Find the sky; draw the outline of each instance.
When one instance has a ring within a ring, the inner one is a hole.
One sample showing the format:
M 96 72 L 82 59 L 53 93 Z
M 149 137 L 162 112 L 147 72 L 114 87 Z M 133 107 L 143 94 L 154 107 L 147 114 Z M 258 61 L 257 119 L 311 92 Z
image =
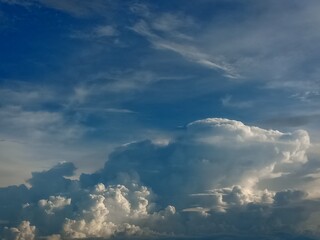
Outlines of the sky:
M 258 239 L 319 239 L 320 235 L 320 119 L 320 67 L 320 2 L 315 0 L 270 0 L 266 1 L 246 0 L 163 0 L 159 1 L 135 0 L 0 0 L 0 239 L 10 240 L 107 239 Z

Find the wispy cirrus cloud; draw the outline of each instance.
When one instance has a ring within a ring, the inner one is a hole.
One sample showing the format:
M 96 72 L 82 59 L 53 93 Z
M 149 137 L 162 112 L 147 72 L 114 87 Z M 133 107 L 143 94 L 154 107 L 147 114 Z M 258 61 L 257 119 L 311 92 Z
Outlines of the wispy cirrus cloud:
M 111 1 L 93 0 L 95 1 L 88 2 L 84 2 L 80 0 L 73 0 L 65 2 L 66 1 L 52 0 L 33 0 L 29 1 L 23 0 L 0 0 L 3 2 L 9 4 L 24 6 L 24 7 L 28 7 L 36 5 L 41 5 L 58 10 L 64 12 L 65 12 L 77 17 L 85 17 L 89 16 L 93 14 L 102 14 L 110 9 L 111 3 Z
M 221 102 L 224 107 L 228 107 L 241 108 L 249 108 L 253 106 L 253 102 L 249 101 L 245 101 L 237 100 L 233 99 L 233 96 L 231 95 L 226 95 L 225 97 L 221 98 Z
M 196 25 L 191 18 L 179 15 L 169 14 L 169 13 L 158 16 L 150 13 L 151 15 L 148 14 L 147 17 L 135 24 L 131 29 L 142 36 L 146 37 L 151 44 L 157 49 L 175 52 L 189 61 L 193 62 L 208 68 L 220 71 L 228 78 L 239 78 L 240 76 L 232 66 L 220 60 L 220 61 L 198 49 L 192 41 L 193 38 L 179 30 L 182 29 L 187 25 Z
M 129 115 L 135 112 L 128 109 L 119 107 L 111 103 L 99 106 L 93 104 L 92 99 L 87 99 L 79 93 L 73 92 L 71 88 L 64 88 L 62 96 L 59 87 L 45 87 L 35 83 L 13 82 L 9 81 L 0 88 L 0 97 L 2 104 L 0 108 L 0 148 L 1 153 L 0 160 L 2 168 L 1 171 L 1 186 L 12 184 L 18 184 L 29 176 L 28 170 L 37 165 L 40 169 L 53 162 L 64 160 L 75 161 L 79 163 L 80 168 L 84 167 L 88 171 L 94 170 L 105 161 L 105 158 L 112 145 L 105 146 L 105 142 L 95 142 L 87 143 L 86 139 L 88 135 L 93 135 L 97 133 L 97 129 L 105 128 L 102 126 L 89 126 L 86 122 L 89 115 L 99 117 L 115 119 L 124 114 Z M 96 158 L 94 165 L 87 165 L 85 158 L 90 155 Z M 107 126 L 109 120 L 104 120 Z M 95 93 L 90 92 L 91 97 Z M 103 93 L 97 92 L 98 96 Z M 19 170 L 21 166 L 23 170 Z
M 97 42 L 101 41 L 103 42 L 104 40 L 113 39 L 119 35 L 119 31 L 117 30 L 115 26 L 109 25 L 99 25 L 90 30 L 84 31 L 86 30 L 76 31 L 72 32 L 70 35 L 71 38 L 80 39 L 80 40 L 99 41 Z

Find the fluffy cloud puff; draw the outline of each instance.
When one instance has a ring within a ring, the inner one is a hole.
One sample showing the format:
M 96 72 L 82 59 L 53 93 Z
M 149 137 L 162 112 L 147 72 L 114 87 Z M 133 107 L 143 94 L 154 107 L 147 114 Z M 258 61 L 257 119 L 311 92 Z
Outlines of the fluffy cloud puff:
M 59 196 L 49 196 L 51 197 L 47 200 L 43 199 L 38 202 L 39 207 L 43 209 L 48 214 L 54 214 L 55 211 L 61 209 L 63 209 L 65 206 L 70 205 L 71 201 L 71 198 L 67 199 L 63 197 Z
M 138 142 L 118 148 L 110 156 L 103 170 L 91 175 L 82 175 L 80 180 L 83 187 L 101 182 L 113 183 L 136 181 L 151 187 L 167 204 L 182 205 L 187 195 L 206 191 L 217 188 L 229 187 L 235 185 L 240 185 L 247 188 L 254 188 L 260 180 L 282 176 L 299 167 L 307 161 L 305 153 L 310 144 L 308 133 L 302 130 L 292 133 L 283 133 L 276 131 L 247 126 L 240 122 L 226 119 L 214 119 L 199 120 L 188 125 L 186 132 L 166 146 L 156 144 L 149 141 Z M 183 201 L 180 196 L 184 196 Z
M 63 227 L 63 235 L 68 238 L 106 237 L 110 237 L 115 235 L 136 236 L 146 235 L 152 231 L 145 226 L 150 226 L 150 222 L 154 222 L 159 220 L 163 220 L 176 212 L 173 206 L 169 206 L 163 211 L 150 213 L 150 208 L 152 208 L 149 202 L 150 192 L 146 187 L 133 185 L 131 190 L 122 185 L 104 187 L 106 186 L 101 183 L 95 186 L 94 190 L 79 203 L 83 208 L 83 210 L 76 220 L 67 219 Z
M 131 237 L 154 237 L 187 236 L 200 237 L 205 235 L 218 238 L 217 234 L 232 234 L 235 239 L 258 237 L 262 239 L 274 239 L 280 231 L 283 235 L 281 239 L 292 239 L 290 233 L 314 236 L 319 236 L 319 229 L 315 223 L 320 219 L 320 204 L 317 200 L 309 198 L 306 189 L 295 190 L 285 189 L 276 192 L 260 187 L 259 182 L 267 179 L 280 178 L 296 171 L 307 163 L 306 151 L 310 145 L 308 133 L 301 130 L 291 133 L 285 133 L 248 126 L 238 121 L 214 118 L 197 121 L 189 124 L 184 131 L 167 145 L 154 143 L 150 140 L 128 144 L 117 148 L 110 156 L 103 169 L 92 174 L 82 174 L 79 180 L 71 180 L 64 177 L 71 176 L 75 169 L 73 163 L 61 163 L 49 170 L 39 173 L 33 173 L 33 177 L 28 181 L 32 186 L 29 190 L 23 186 L 1 189 L 1 202 L 2 211 L 0 217 L 8 226 L 2 234 L 15 233 L 18 237 L 25 232 L 35 234 L 35 229 L 28 223 L 37 226 L 37 234 L 52 239 Z M 15 214 L 12 217 L 8 212 L 11 208 Z
M 35 226 L 31 226 L 29 221 L 22 221 L 20 225 L 16 228 L 15 227 L 9 228 L 5 228 L 5 237 L 6 239 L 19 240 L 34 240 L 35 238 L 35 230 L 36 230 Z

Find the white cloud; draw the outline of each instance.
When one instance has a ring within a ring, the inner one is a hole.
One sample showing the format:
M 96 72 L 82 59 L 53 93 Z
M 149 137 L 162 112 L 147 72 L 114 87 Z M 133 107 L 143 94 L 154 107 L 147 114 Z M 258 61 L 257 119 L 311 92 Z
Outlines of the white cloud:
M 112 39 L 117 36 L 119 35 L 119 31 L 114 26 L 110 25 L 99 25 L 89 30 L 85 30 L 79 31 L 81 30 L 73 31 L 70 35 L 70 37 L 73 38 L 77 39 L 93 41 L 100 42 L 105 42 L 106 44 L 105 40 Z
M 109 11 L 111 6 L 111 1 L 99 0 L 92 1 L 88 2 L 84 2 L 77 0 L 73 0 L 65 2 L 66 1 L 44 0 L 35 0 L 35 2 L 37 2 L 49 8 L 55 9 L 60 11 L 65 12 L 77 17 L 86 17 L 92 15 L 99 14 L 97 15 L 102 15 Z
M 0 126 L 6 126 L 1 132 L 4 136 L 8 135 L 12 138 L 22 139 L 23 142 L 25 139 L 37 141 L 46 138 L 50 135 L 52 139 L 69 140 L 76 139 L 80 138 L 86 131 L 86 127 L 81 125 L 77 123 L 70 124 L 62 112 L 42 110 L 26 110 L 20 106 L 10 106 L 10 105 L 0 109 Z
M 94 33 L 99 37 L 109 37 L 118 35 L 118 32 L 117 31 L 113 26 L 109 25 L 101 25 L 103 26 L 99 26 L 94 29 Z
M 160 80 L 166 79 L 165 77 L 159 76 L 151 71 L 143 71 L 125 70 L 127 71 L 115 72 L 103 72 L 97 73 L 93 75 L 90 81 L 83 82 L 78 85 L 74 87 L 73 93 L 70 98 L 70 104 L 80 104 L 90 102 L 91 98 L 105 97 L 105 94 L 113 94 L 139 92 L 143 91 L 147 86 L 151 84 Z M 126 97 L 131 97 L 129 96 L 123 96 Z
M 148 186 L 157 194 L 159 205 L 163 207 L 170 203 L 177 207 L 178 212 L 171 216 L 177 224 L 173 229 L 165 224 L 163 231 L 167 233 L 172 231 L 176 234 L 183 234 L 187 229 L 194 234 L 209 234 L 213 232 L 219 232 L 224 233 L 237 231 L 252 232 L 256 234 L 269 234 L 285 228 L 294 231 L 307 228 L 300 228 L 308 218 L 302 213 L 297 212 L 296 220 L 293 221 L 286 217 L 287 211 L 283 204 L 285 202 L 294 208 L 309 204 L 304 202 L 307 196 L 308 187 L 301 190 L 285 190 L 276 192 L 265 189 L 260 189 L 258 184 L 261 180 L 285 176 L 289 172 L 294 172 L 307 162 L 306 151 L 310 145 L 308 133 L 302 130 L 291 133 L 284 133 L 274 130 L 267 130 L 252 126 L 247 126 L 240 122 L 232 120 L 215 118 L 196 121 L 187 125 L 187 132 L 166 145 L 159 145 L 147 141 L 134 143 L 123 146 L 111 154 L 104 170 L 92 175 L 82 175 L 81 180 L 82 184 L 86 185 L 91 181 L 100 181 L 108 183 L 120 183 L 126 185 L 139 182 Z M 250 217 L 257 224 L 253 226 L 251 221 L 241 222 L 242 215 Z M 149 220 L 149 228 L 158 229 Z M 276 222 L 265 228 L 269 221 Z M 186 224 L 186 217 L 191 220 Z M 306 215 L 310 216 L 311 212 L 307 211 Z
M 185 16 L 183 14 L 163 13 L 156 17 L 155 17 L 151 23 L 152 28 L 158 31 L 166 32 L 170 32 L 174 31 L 174 35 L 178 32 L 175 31 L 185 28 L 196 27 L 196 25 L 194 21 L 191 17 Z
M 320 203 L 309 191 L 308 185 L 292 182 L 293 189 L 284 188 L 274 191 L 259 185 L 261 181 L 277 178 L 284 178 L 289 174 L 294 174 L 308 163 L 306 151 L 310 145 L 308 133 L 301 130 L 291 133 L 284 133 L 274 130 L 268 130 L 253 126 L 248 126 L 238 121 L 219 118 L 212 118 L 195 121 L 187 125 L 186 130 L 170 142 L 158 144 L 150 141 L 137 142 L 121 146 L 111 154 L 104 168 L 92 174 L 82 174 L 79 181 L 65 178 L 74 174 L 75 166 L 71 163 L 61 163 L 47 171 L 33 173 L 29 181 L 31 188 L 19 187 L 3 188 L 0 192 L 1 206 L 0 217 L 9 225 L 16 222 L 15 215 L 9 214 L 14 210 L 27 220 L 19 228 L 6 228 L 4 232 L 21 236 L 25 232 L 34 238 L 35 230 L 30 225 L 37 227 L 37 235 L 49 239 L 80 238 L 155 237 L 209 236 L 213 234 L 232 234 L 236 237 L 248 233 L 256 236 L 273 235 L 283 230 L 284 234 L 304 234 L 308 230 L 315 236 L 319 236 L 320 232 L 312 222 L 318 220 Z M 303 177 L 311 173 L 306 169 Z
M 119 149 L 111 154 L 103 172 L 110 180 L 114 177 L 114 181 L 122 178 L 116 174 L 124 171 L 136 178 L 132 173 L 136 172 L 142 183 L 152 186 L 155 191 L 161 191 L 160 195 L 164 194 L 174 198 L 175 194 L 179 198 L 180 194 L 189 194 L 221 187 L 228 187 L 237 184 L 253 189 L 259 181 L 263 179 L 276 177 L 298 168 L 307 161 L 305 153 L 310 144 L 308 134 L 304 131 L 299 131 L 292 133 L 283 133 L 273 130 L 267 130 L 256 127 L 247 126 L 240 122 L 226 119 L 215 118 L 196 121 L 187 126 L 187 132 L 176 141 L 171 142 L 167 146 L 157 145 L 147 141 L 135 143 Z M 155 177 L 159 179 L 156 184 L 152 182 Z M 183 204 L 180 199 L 178 204 Z M 174 172 L 180 172 L 179 176 Z
M 176 53 L 188 60 L 208 68 L 217 70 L 222 72 L 226 77 L 231 78 L 239 78 L 240 76 L 234 69 L 232 66 L 205 53 L 198 49 L 194 44 L 189 41 L 193 39 L 179 30 L 186 24 L 192 25 L 194 26 L 195 24 L 192 19 L 184 16 L 180 16 L 167 13 L 160 16 L 153 16 L 152 18 L 149 16 L 143 20 L 135 24 L 132 28 L 133 31 L 147 38 L 148 42 L 149 40 L 156 49 L 164 50 L 168 50 Z M 161 34 L 157 33 L 158 30 Z
M 50 236 L 44 238 L 44 239 L 49 240 L 61 240 L 61 236 L 59 234 L 55 234 Z
M 249 204 L 272 204 L 274 201 L 274 193 L 267 190 L 261 191 L 254 190 L 250 189 L 246 189 L 236 185 L 232 187 L 215 189 L 202 193 L 191 194 L 191 203 L 200 207 L 194 208 L 187 208 L 182 211 L 191 211 L 200 212 L 206 216 L 208 216 L 209 211 L 221 212 L 226 213 L 230 208 L 234 207 L 238 207 L 245 206 Z
M 141 187 L 133 184 L 131 190 L 122 185 L 110 186 L 106 188 L 104 184 L 101 183 L 96 185 L 93 191 L 84 198 L 83 202 L 80 202 L 81 210 L 76 220 L 67 219 L 63 227 L 63 235 L 68 238 L 79 238 L 102 237 L 106 238 L 117 235 L 137 236 L 147 234 L 148 229 L 143 230 L 138 224 L 142 221 L 147 221 L 151 218 L 160 213 L 150 215 L 148 209 L 150 206 L 149 197 L 150 199 L 150 191 L 145 187 Z M 164 218 L 166 215 L 160 215 Z
M 48 214 L 55 214 L 53 213 L 57 210 L 63 209 L 66 205 L 67 206 L 71 204 L 71 200 L 70 198 L 66 199 L 65 197 L 57 196 L 50 196 L 50 197 L 48 200 L 44 199 L 39 200 L 38 205 L 41 209 L 45 209 L 43 210 Z
M 11 240 L 34 240 L 35 238 L 35 230 L 36 230 L 35 226 L 31 226 L 29 221 L 22 221 L 20 225 L 16 228 L 14 227 L 5 229 L 6 233 L 4 234 L 7 234 L 6 239 Z
M 251 101 L 245 101 L 235 100 L 234 101 L 233 96 L 229 95 L 224 96 L 226 97 L 221 98 L 221 102 L 224 107 L 239 108 L 249 108 L 253 106 L 253 102 Z
M 20 105 L 24 106 L 26 105 L 33 106 L 37 106 L 41 101 L 41 103 L 45 103 L 54 100 L 56 100 L 54 94 L 50 89 L 42 87 L 34 86 L 32 84 L 28 84 L 17 81 L 17 82 L 11 81 L 14 83 L 8 87 L 4 87 L 0 89 L 0 97 L 1 101 L 3 104 L 5 103 L 9 105 Z
M 257 2 L 253 4 L 243 3 L 235 3 L 245 11 L 238 11 L 234 9 L 223 10 L 219 13 L 214 12 L 216 4 L 207 1 L 199 3 L 195 8 L 202 7 L 212 8 L 212 14 L 207 14 L 205 22 L 202 17 L 187 10 L 195 7 L 187 4 L 185 8 L 178 8 L 186 13 L 178 12 L 155 13 L 147 5 L 135 7 L 135 12 L 142 20 L 136 23 L 132 29 L 137 33 L 144 37 L 157 49 L 170 51 L 178 54 L 189 61 L 208 68 L 216 69 L 229 78 L 242 78 L 241 82 L 249 80 L 257 83 L 261 86 L 271 87 L 282 91 L 286 97 L 294 95 L 303 100 L 316 97 L 315 93 L 319 93 L 319 87 L 317 61 L 318 50 L 316 46 L 320 36 L 317 30 L 319 23 L 318 11 L 320 6 L 317 1 L 312 1 L 307 4 L 296 2 L 288 5 L 286 1 L 280 3 L 276 1 L 266 2 Z M 302 33 L 302 37 L 296 39 L 297 32 Z M 310 102 L 320 102 L 312 99 Z M 260 13 L 258 18 L 256 12 Z
M 1 2 L 12 5 L 16 5 L 14 4 L 20 5 L 26 7 L 32 6 L 34 3 L 33 1 L 17 0 L 1 0 Z
M 307 91 L 318 91 L 318 69 L 313 67 L 309 68 L 305 66 L 316 64 L 315 56 L 318 55 L 318 51 L 315 47 L 319 39 L 320 35 L 316 29 L 319 24 L 319 17 L 315 12 L 319 11 L 320 4 L 316 1 L 312 1 L 307 4 L 302 4 L 298 1 L 288 5 L 286 1 L 280 3 L 276 1 L 269 2 L 259 2 L 252 4 L 239 4 L 247 10 L 243 12 L 234 11 L 234 18 L 230 18 L 225 15 L 212 16 L 210 20 L 206 21 L 205 27 L 197 37 L 200 50 L 214 56 L 223 56 L 226 62 L 232 63 L 232 65 L 244 79 L 262 83 L 277 89 L 284 90 L 285 94 L 299 93 L 300 94 Z M 260 11 L 259 18 L 254 14 L 247 14 L 248 12 L 253 13 Z M 297 32 L 305 37 L 296 38 Z

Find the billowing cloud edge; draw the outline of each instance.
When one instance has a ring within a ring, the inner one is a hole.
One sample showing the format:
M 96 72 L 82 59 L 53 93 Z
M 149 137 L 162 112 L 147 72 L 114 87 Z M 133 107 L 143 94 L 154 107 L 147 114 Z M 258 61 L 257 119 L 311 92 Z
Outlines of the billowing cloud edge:
M 268 179 L 281 178 L 297 171 L 308 163 L 306 152 L 310 145 L 310 141 L 307 131 L 300 130 L 290 133 L 284 133 L 274 130 L 268 130 L 246 125 L 239 121 L 217 118 L 210 118 L 190 123 L 182 134 L 167 144 L 158 144 L 148 140 L 120 146 L 111 153 L 103 169 L 91 174 L 82 174 L 79 180 L 72 180 L 66 177 L 74 175 L 75 167 L 72 163 L 62 162 L 47 171 L 33 173 L 29 183 L 32 187 L 14 186 L 0 189 L 1 201 L 1 221 L 4 226 L 2 233 L 3 239 L 35 239 L 46 236 L 46 239 L 72 239 L 154 237 L 210 236 L 216 234 L 232 234 L 236 236 L 259 236 L 272 235 L 281 232 L 285 234 L 300 234 L 313 237 L 319 237 L 319 227 L 317 223 L 320 216 L 319 200 L 308 195 L 308 188 L 274 190 L 266 188 L 261 190 L 259 183 Z

